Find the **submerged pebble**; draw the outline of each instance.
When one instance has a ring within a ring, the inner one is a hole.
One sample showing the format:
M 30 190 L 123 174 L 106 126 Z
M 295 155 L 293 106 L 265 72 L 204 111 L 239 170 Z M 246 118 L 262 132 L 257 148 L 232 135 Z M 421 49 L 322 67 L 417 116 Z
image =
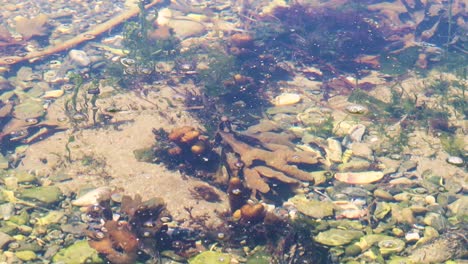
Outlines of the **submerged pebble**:
M 353 104 L 345 107 L 345 110 L 348 112 L 352 114 L 363 114 L 367 113 L 368 110 L 367 107 L 364 106 L 359 104 Z
M 107 187 L 99 187 L 84 194 L 77 198 L 76 200 L 72 201 L 72 205 L 77 206 L 89 206 L 97 204 L 101 201 L 108 200 L 111 198 L 111 188 Z
M 72 49 L 71 51 L 70 49 L 69 55 L 72 61 L 83 67 L 88 66 L 91 62 L 91 60 L 85 52 L 81 50 Z
M 447 158 L 447 163 L 457 166 L 462 166 L 464 162 L 462 158 L 457 156 L 451 156 Z
M 365 172 L 349 172 L 337 173 L 335 174 L 335 178 L 336 180 L 350 184 L 366 184 L 378 181 L 379 180 L 384 177 L 384 173 L 379 171 L 367 171 Z
M 283 93 L 274 98 L 273 103 L 276 106 L 282 106 L 293 105 L 298 103 L 301 101 L 301 97 L 299 94 L 291 93 Z

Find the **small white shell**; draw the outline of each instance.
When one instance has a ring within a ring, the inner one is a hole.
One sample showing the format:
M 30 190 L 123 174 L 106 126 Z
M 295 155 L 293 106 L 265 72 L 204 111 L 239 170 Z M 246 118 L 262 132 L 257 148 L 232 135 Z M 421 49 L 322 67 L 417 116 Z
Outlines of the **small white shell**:
M 88 66 L 91 62 L 91 60 L 85 52 L 81 50 L 72 49 L 71 51 L 70 49 L 69 55 L 72 61 L 79 65 L 80 66 Z
M 299 94 L 291 93 L 282 93 L 273 99 L 273 104 L 276 106 L 282 106 L 293 105 L 301 101 L 301 97 Z
M 352 114 L 364 114 L 368 112 L 367 106 L 366 108 L 365 106 L 358 104 L 352 104 L 347 106 L 346 105 L 345 110 L 348 112 Z
M 112 191 L 110 187 L 99 187 L 84 194 L 77 198 L 76 200 L 72 201 L 72 205 L 77 206 L 89 206 L 97 204 L 102 201 L 109 200 L 111 196 Z
M 449 156 L 447 159 L 447 163 L 457 166 L 459 166 L 463 165 L 464 162 L 462 158 L 457 156 Z

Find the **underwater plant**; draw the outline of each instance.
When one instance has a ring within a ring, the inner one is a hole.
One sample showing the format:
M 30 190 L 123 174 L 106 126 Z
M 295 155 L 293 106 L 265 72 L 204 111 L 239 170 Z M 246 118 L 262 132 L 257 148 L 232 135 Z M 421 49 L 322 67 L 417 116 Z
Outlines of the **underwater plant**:
M 276 54 L 279 59 L 292 61 L 299 65 L 315 63 L 331 64 L 341 70 L 352 72 L 365 67 L 355 60 L 360 54 L 378 54 L 383 47 L 385 43 L 382 33 L 372 22 L 369 18 L 365 17 L 358 6 L 352 8 L 332 10 L 328 8 L 314 7 L 310 5 L 297 3 L 286 7 L 276 7 L 272 15 L 261 19 L 254 28 L 257 41 L 261 43 L 262 49 L 268 50 L 270 54 Z

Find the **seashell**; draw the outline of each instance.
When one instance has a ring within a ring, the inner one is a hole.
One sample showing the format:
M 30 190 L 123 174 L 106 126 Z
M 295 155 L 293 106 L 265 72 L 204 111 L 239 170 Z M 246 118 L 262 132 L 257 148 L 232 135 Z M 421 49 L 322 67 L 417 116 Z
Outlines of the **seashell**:
M 348 112 L 352 114 L 363 114 L 367 113 L 368 110 L 367 107 L 364 106 L 359 104 L 353 104 L 345 107 L 345 110 Z
M 452 156 L 448 157 L 446 161 L 447 161 L 447 163 L 457 166 L 462 166 L 464 162 L 462 158 L 457 156 Z
M 132 66 L 137 62 L 133 59 L 127 58 L 122 58 L 121 57 L 120 62 L 123 66 L 128 67 Z
M 28 125 L 34 125 L 38 123 L 40 121 L 36 118 L 26 118 L 25 121 Z
M 102 201 L 109 200 L 111 197 L 112 192 L 111 188 L 107 187 L 99 187 L 84 194 L 77 198 L 76 200 L 72 201 L 72 205 L 77 206 L 90 206 L 96 204 L 97 204 Z
M 84 67 L 89 65 L 91 62 L 91 60 L 85 52 L 81 50 L 72 49 L 71 51 L 70 49 L 69 55 L 72 61 L 73 61 L 79 65 Z
M 291 93 L 283 93 L 274 98 L 274 99 L 272 103 L 276 106 L 285 106 L 292 105 L 296 104 L 301 101 L 301 97 L 299 94 Z
M 75 88 L 76 87 L 72 84 L 65 84 L 61 86 L 61 89 L 65 91 L 71 90 Z
M 44 81 L 54 83 L 52 82 L 57 82 L 58 78 L 57 76 L 57 72 L 54 70 L 50 70 L 43 73 L 43 79 Z
M 56 89 L 58 90 L 54 90 L 46 91 L 43 96 L 44 99 L 55 99 L 61 97 L 64 93 L 64 91 L 60 89 Z
M 86 115 L 85 115 L 81 113 L 77 113 L 72 116 L 73 121 L 83 121 L 87 119 Z
M 49 67 L 52 69 L 59 69 L 61 67 L 62 63 L 61 61 L 57 60 L 52 60 L 50 61 L 49 62 Z
M 364 172 L 350 172 L 336 173 L 334 177 L 335 177 L 336 180 L 350 184 L 366 184 L 374 182 L 379 180 L 383 178 L 384 174 L 383 172 L 379 171 L 368 171 Z

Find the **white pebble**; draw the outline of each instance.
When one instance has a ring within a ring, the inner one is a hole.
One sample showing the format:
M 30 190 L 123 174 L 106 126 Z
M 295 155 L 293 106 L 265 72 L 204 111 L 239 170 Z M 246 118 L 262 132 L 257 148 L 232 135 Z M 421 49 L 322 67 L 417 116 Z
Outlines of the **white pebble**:
M 450 164 L 454 165 L 459 166 L 463 165 L 464 162 L 462 158 L 457 156 L 451 156 L 447 158 L 447 162 Z
M 406 241 L 410 242 L 414 241 L 418 241 L 420 239 L 420 235 L 416 232 L 410 232 L 405 235 L 405 237 Z
M 70 49 L 69 55 L 72 60 L 73 61 L 81 66 L 88 66 L 91 62 L 90 58 L 88 56 L 85 51 L 73 49 L 71 51 Z

